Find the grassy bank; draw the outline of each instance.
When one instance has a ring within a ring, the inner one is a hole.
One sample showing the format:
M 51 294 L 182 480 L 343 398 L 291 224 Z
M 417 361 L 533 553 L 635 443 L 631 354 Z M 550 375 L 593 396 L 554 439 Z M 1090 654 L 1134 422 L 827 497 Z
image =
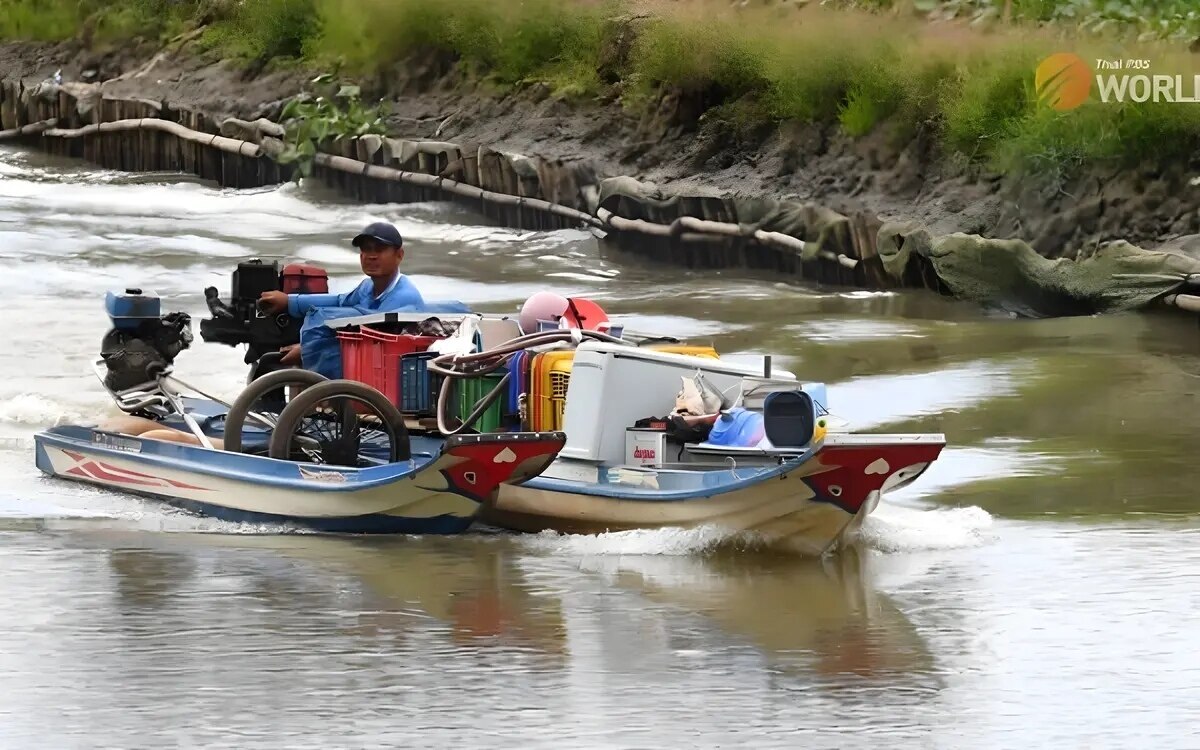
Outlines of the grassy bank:
M 1095 34 L 1114 32 L 1137 36 L 1143 39 L 1171 39 L 1189 43 L 1200 38 L 1200 6 L 1193 0 L 830 0 L 837 7 L 875 10 L 911 7 L 933 18 L 959 18 L 976 23 L 997 20 L 1030 24 L 1060 24 Z
M 1081 167 L 1104 163 L 1116 166 L 1186 160 L 1200 150 L 1200 106 L 1168 103 L 1102 103 L 1096 94 L 1079 109 L 1058 113 L 1039 103 L 1033 88 L 1035 65 L 1049 53 L 1070 50 L 1085 58 L 1147 58 L 1154 73 L 1184 74 L 1189 86 L 1196 67 L 1185 43 L 1148 41 L 1147 34 L 1182 39 L 1200 35 L 1200 8 L 1186 0 L 980 0 L 842 0 L 842 9 L 798 9 L 788 4 L 735 11 L 725 2 L 696 0 L 527 0 L 505 3 L 480 0 L 262 0 L 10 0 L 0 17 L 0 38 L 62 39 L 84 32 L 99 41 L 133 37 L 166 38 L 200 18 L 208 25 L 203 40 L 212 51 L 253 61 L 296 61 L 351 76 L 375 74 L 412 55 L 452 55 L 464 71 L 503 89 L 544 81 L 561 97 L 614 97 L 633 110 L 651 107 L 664 86 L 681 91 L 708 107 L 707 119 L 724 121 L 732 131 L 783 121 L 837 124 L 849 136 L 880 135 L 900 144 L 921 131 L 932 135 L 948 155 L 1005 171 L 1023 170 L 1062 178 Z M 1006 16 L 1013 21 L 982 28 L 962 23 L 929 23 L 925 12 L 981 19 Z M 1080 22 L 1098 34 L 1071 37 Z

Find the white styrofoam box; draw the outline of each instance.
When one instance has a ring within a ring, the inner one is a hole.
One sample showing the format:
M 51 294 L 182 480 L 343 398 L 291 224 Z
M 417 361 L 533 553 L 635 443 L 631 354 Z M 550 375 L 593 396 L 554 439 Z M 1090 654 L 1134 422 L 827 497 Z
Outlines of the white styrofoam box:
M 660 466 L 664 461 L 666 446 L 666 435 L 665 431 L 630 428 L 626 432 L 625 464 L 631 466 Z
M 576 350 L 567 398 L 563 428 L 567 435 L 567 443 L 559 455 L 564 458 L 613 463 L 621 460 L 624 454 L 625 428 L 650 415 L 662 415 L 673 410 L 683 376 L 691 377 L 699 370 L 712 385 L 723 392 L 735 393 L 743 377 L 761 374 L 761 367 L 604 342 L 584 341 Z M 781 378 L 795 377 L 778 369 L 775 374 Z

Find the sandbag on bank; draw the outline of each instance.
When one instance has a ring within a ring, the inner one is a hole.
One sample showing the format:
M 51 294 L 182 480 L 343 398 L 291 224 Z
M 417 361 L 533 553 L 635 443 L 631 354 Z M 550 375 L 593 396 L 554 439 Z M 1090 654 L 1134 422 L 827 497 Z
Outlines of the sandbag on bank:
M 755 230 L 781 233 L 805 242 L 795 259 L 804 263 L 849 258 L 854 282 L 877 288 L 923 287 L 1028 317 L 1041 317 L 1127 311 L 1147 308 L 1168 294 L 1187 291 L 1189 275 L 1200 274 L 1200 260 L 1183 253 L 1145 250 L 1124 241 L 1107 243 L 1078 254 L 1076 258 L 1045 259 L 1023 240 L 990 239 L 961 233 L 933 237 L 916 222 L 883 224 L 871 232 L 835 211 L 813 204 L 698 191 L 694 194 L 671 194 L 652 184 L 624 177 L 603 180 L 598 205 L 618 216 L 668 225 L 685 216 L 733 225 L 742 230 L 742 237 L 710 236 L 704 244 L 689 244 L 680 252 L 697 257 L 697 265 L 729 265 L 739 257 L 734 243 L 746 243 Z M 713 253 L 711 242 L 724 243 L 727 252 Z M 652 244 L 646 241 L 646 252 L 652 252 Z
M 1200 261 L 1180 254 L 1144 250 L 1124 241 L 1110 242 L 1080 253 L 1076 258 L 1044 259 L 1027 243 L 1020 240 L 998 240 L 960 233 L 934 237 L 924 230 L 906 231 L 890 224 L 881 230 L 877 249 L 888 275 L 898 279 L 914 271 L 913 266 L 927 266 L 951 295 L 1029 317 L 1042 317 L 1130 311 L 1148 307 L 1165 295 L 1184 289 L 1189 274 L 1200 273 Z

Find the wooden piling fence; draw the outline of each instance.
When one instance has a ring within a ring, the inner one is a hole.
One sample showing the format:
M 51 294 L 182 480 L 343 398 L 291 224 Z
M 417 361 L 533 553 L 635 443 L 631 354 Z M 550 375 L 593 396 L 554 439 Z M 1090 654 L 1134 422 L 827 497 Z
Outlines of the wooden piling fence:
M 820 207 L 788 204 L 812 238 L 762 228 L 762 222 L 742 223 L 736 202 L 720 196 L 692 195 L 659 202 L 639 199 L 636 191 L 611 191 L 603 202 L 604 182 L 586 165 L 531 158 L 485 146 L 471 149 L 451 142 L 366 136 L 321 144 L 313 164 L 313 177 L 343 193 L 364 202 L 382 203 L 450 199 L 467 205 L 507 226 L 536 230 L 583 226 L 598 231 L 608 244 L 651 259 L 689 268 L 748 268 L 831 284 L 873 288 L 916 286 L 947 292 L 935 273 L 917 260 L 897 279 L 885 272 L 876 247 L 880 225 L 877 220 L 845 217 Z M 284 163 L 286 128 L 270 120 L 213 119 L 204 112 L 175 108 L 165 102 L 107 97 L 99 86 L 84 84 L 26 86 L 20 81 L 0 80 L 0 139 L 31 143 L 51 153 L 80 158 L 113 170 L 188 172 L 226 187 L 247 188 L 278 184 L 295 178 L 295 165 Z M 1200 296 L 1176 292 L 1160 300 L 1171 308 L 1200 313 Z M 1200 274 L 1190 274 L 1184 285 L 1200 292 Z
M 584 226 L 600 231 L 618 247 L 690 267 L 755 267 L 835 283 L 858 264 L 852 253 L 820 250 L 803 260 L 805 240 L 779 232 L 746 229 L 733 221 L 726 204 L 700 199 L 681 200 L 680 210 L 697 214 L 634 219 L 597 206 L 598 178 L 587 166 L 529 158 L 486 146 L 469 149 L 452 142 L 403 140 L 371 135 L 324 144 L 314 160 L 313 177 L 344 194 L 365 202 L 405 202 L 448 198 L 470 206 L 503 225 L 536 230 Z M 261 118 L 252 122 L 229 117 L 219 122 L 199 112 L 152 100 L 107 97 L 99 86 L 82 84 L 25 86 L 21 81 L 0 81 L 0 138 L 31 142 L 50 152 L 91 161 L 105 168 L 132 171 L 175 171 L 191 173 L 224 186 L 244 188 L 277 184 L 295 177 L 295 166 L 280 162 L 286 132 L 282 125 Z

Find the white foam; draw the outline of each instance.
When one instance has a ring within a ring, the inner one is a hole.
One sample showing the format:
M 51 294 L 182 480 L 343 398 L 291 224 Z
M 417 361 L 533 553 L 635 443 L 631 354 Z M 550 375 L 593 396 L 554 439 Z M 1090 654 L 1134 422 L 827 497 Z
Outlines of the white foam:
M 49 426 L 61 420 L 76 422 L 98 417 L 105 408 L 99 402 L 94 406 L 75 403 L 70 404 L 50 398 L 45 395 L 25 392 L 0 402 L 0 423 L 36 426 Z
M 309 533 L 303 529 L 285 524 L 235 523 L 186 512 L 159 501 L 128 495 L 119 491 L 45 476 L 33 466 L 32 455 L 27 458 L 11 455 L 0 465 L 10 482 L 4 494 L 0 494 L 0 518 L 45 521 L 87 520 L 91 522 L 103 521 L 105 526 L 162 533 L 271 535 Z
M 12 437 L 6 436 L 0 438 L 0 451 L 22 452 L 31 451 L 36 447 L 33 436 L 23 437 Z
M 174 510 L 165 506 L 153 508 L 136 519 L 138 530 L 166 533 L 259 535 L 301 534 L 316 533 L 305 529 L 284 524 L 248 523 L 236 523 Z
M 896 296 L 896 292 L 886 291 L 856 290 L 855 291 L 839 292 L 836 296 L 848 299 L 867 299 L 892 297 Z
M 568 272 L 554 272 L 552 273 L 546 273 L 544 277 L 553 278 L 560 278 L 588 283 L 595 282 L 604 282 L 612 280 L 610 277 L 593 275 L 588 273 Z
M 73 499 L 91 501 L 86 505 L 71 505 L 54 503 L 39 499 L 16 499 L 0 497 L 0 519 L 30 519 L 40 521 L 64 521 L 81 520 L 110 522 L 103 525 L 159 533 L 241 535 L 270 535 L 315 533 L 301 528 L 278 524 L 236 523 L 190 514 L 146 501 L 139 507 L 132 507 L 132 503 L 143 502 L 133 498 L 119 499 L 91 488 L 76 488 L 82 490 L 93 490 L 93 497 L 81 495 Z
M 85 519 L 108 519 L 114 517 L 110 513 L 100 510 L 84 508 L 72 508 L 36 500 L 30 501 L 7 501 L 0 497 L 0 518 L 11 519 L 60 520 Z
M 533 550 L 544 554 L 570 556 L 622 555 L 670 555 L 679 556 L 708 554 L 720 548 L 735 547 L 755 547 L 761 543 L 754 536 L 710 526 L 689 529 L 677 528 L 641 529 L 592 535 L 569 535 L 549 531 L 520 538 L 523 543 Z
M 37 236 L 88 237 L 97 234 L 112 237 L 135 225 L 140 234 L 169 238 L 179 237 L 181 230 L 201 236 L 227 234 L 231 220 L 236 222 L 238 241 L 271 240 L 292 243 L 305 236 L 333 234 L 341 237 L 351 228 L 384 218 L 394 223 L 406 238 L 433 244 L 467 244 L 509 253 L 512 247 L 538 243 L 551 246 L 578 240 L 579 231 L 540 233 L 467 223 L 456 225 L 414 217 L 413 213 L 429 213 L 428 206 L 416 212 L 406 205 L 356 205 L 318 200 L 292 185 L 254 191 L 214 190 L 210 186 L 188 182 L 110 185 L 94 179 L 64 183 L 55 180 L 5 179 L 0 186 L 0 196 L 5 204 L 0 216 L 12 214 L 34 229 Z M 213 245 L 216 257 L 230 257 L 229 247 Z M 11 163 L 6 168 L 17 176 L 29 176 Z
M 175 294 L 195 294 L 206 285 L 227 286 L 229 273 L 197 266 L 185 268 L 170 268 L 153 261 L 96 263 L 76 260 L 72 265 L 54 265 L 46 258 L 24 261 L 5 261 L 5 273 L 0 276 L 0 292 L 12 298 L 22 298 L 22 302 L 35 298 L 86 297 L 92 318 L 105 322 L 97 313 L 103 311 L 103 294 L 111 290 L 119 290 L 134 284 L 164 296 Z M 173 302 L 167 297 L 164 304 Z
M 977 547 L 995 540 L 997 536 L 992 529 L 994 518 L 980 507 L 921 509 L 883 502 L 864 522 L 859 530 L 849 535 L 847 541 L 861 543 L 870 548 L 887 553 L 896 553 Z
M 771 551 L 804 555 L 809 554 L 784 540 L 769 544 L 759 535 L 748 532 L 735 532 L 712 525 L 687 529 L 679 528 L 644 529 L 591 535 L 575 535 L 544 532 L 519 538 L 529 549 L 546 555 L 580 557 L 607 556 L 704 556 L 720 551 L 744 552 Z M 993 517 L 980 507 L 924 509 L 885 503 L 867 518 L 860 530 L 849 535 L 846 541 L 886 553 L 897 553 L 977 547 L 994 540 Z

